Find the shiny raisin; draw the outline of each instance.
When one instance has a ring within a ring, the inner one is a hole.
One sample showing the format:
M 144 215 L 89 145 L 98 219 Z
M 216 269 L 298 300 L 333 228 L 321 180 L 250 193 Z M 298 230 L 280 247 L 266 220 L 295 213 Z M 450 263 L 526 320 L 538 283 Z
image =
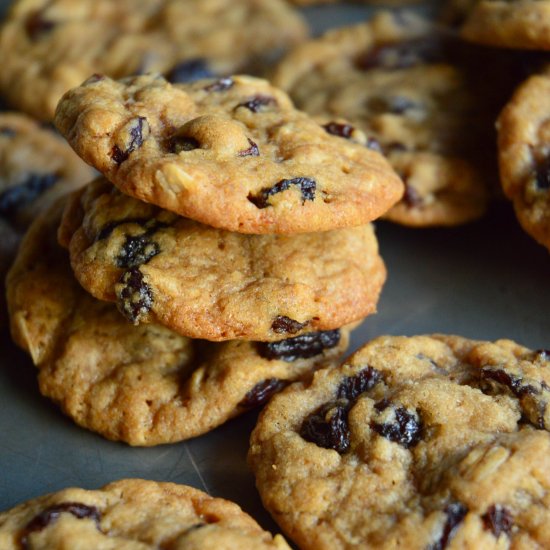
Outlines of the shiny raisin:
M 144 138 L 144 133 L 149 131 L 148 123 L 146 117 L 140 116 L 129 122 L 128 134 L 129 134 L 126 146 L 123 150 L 116 145 L 113 147 L 111 155 L 113 160 L 118 164 L 120 164 L 128 159 L 129 155 L 134 151 L 142 146 Z
M 138 268 L 133 268 L 124 272 L 115 288 L 118 308 L 124 316 L 134 324 L 137 325 L 150 310 L 153 304 L 153 295 L 150 286 L 145 282 L 143 274 Z
M 499 505 L 494 505 L 489 507 L 486 513 L 482 517 L 484 528 L 491 531 L 497 539 L 501 533 L 509 534 L 513 525 L 513 518 L 510 512 L 506 507 Z
M 275 378 L 271 378 L 258 383 L 248 392 L 246 394 L 239 404 L 239 406 L 249 409 L 251 408 L 255 408 L 262 405 L 268 401 L 271 396 L 282 389 L 286 385 L 285 381 Z
M 367 366 L 356 374 L 356 375 L 344 378 L 338 387 L 337 392 L 337 399 L 346 399 L 352 401 L 356 400 L 361 394 L 369 390 L 382 380 L 382 375 L 379 371 L 369 366 Z
M 260 191 L 258 195 L 249 194 L 247 198 L 251 202 L 260 210 L 269 206 L 269 197 L 276 194 L 283 192 L 289 189 L 292 184 L 299 187 L 301 192 L 302 204 L 306 201 L 312 201 L 315 199 L 316 183 L 315 179 L 304 177 L 299 177 L 291 179 L 284 179 L 278 182 L 273 186 L 269 188 L 265 188 Z
M 259 149 L 256 143 L 250 139 L 248 137 L 248 141 L 250 145 L 250 147 L 246 149 L 239 152 L 238 152 L 237 156 L 241 157 L 252 156 L 259 156 L 260 154 Z
M 270 96 L 263 96 L 259 95 L 252 98 L 244 102 L 237 105 L 236 109 L 240 107 L 244 107 L 248 109 L 253 113 L 257 113 L 261 111 L 268 106 L 273 106 L 277 104 L 276 99 Z
M 210 92 L 218 92 L 227 90 L 233 87 L 234 83 L 233 79 L 229 77 L 224 77 L 217 80 L 213 83 L 206 86 L 203 90 Z
M 390 410 L 388 421 L 380 423 L 374 421 L 371 425 L 372 429 L 382 436 L 407 448 L 413 447 L 420 441 L 422 429 L 422 424 L 420 419 L 418 413 L 409 411 L 403 407 L 396 406 L 392 404 L 387 400 L 383 400 L 375 404 L 375 409 L 380 412 Z
M 462 504 L 458 502 L 455 502 L 450 504 L 443 510 L 447 517 L 438 541 L 428 546 L 428 550 L 443 550 L 455 534 L 457 528 L 464 519 L 468 512 L 468 509 Z
M 173 67 L 166 75 L 167 80 L 172 83 L 184 83 L 193 82 L 205 78 L 209 78 L 215 76 L 213 71 L 209 68 L 208 63 L 204 58 L 195 58 L 182 61 Z
M 329 134 L 348 139 L 350 139 L 353 133 L 354 129 L 352 125 L 344 123 L 331 122 L 324 125 L 323 127 Z
M 57 521 L 62 513 L 68 513 L 79 519 L 92 519 L 99 530 L 100 516 L 100 512 L 96 507 L 74 502 L 66 502 L 51 506 L 37 515 L 30 521 L 26 525 L 23 529 L 20 535 L 20 544 L 24 550 L 28 549 L 28 538 L 32 533 L 39 532 Z
M 332 449 L 341 454 L 346 453 L 350 447 L 350 434 L 348 424 L 348 407 L 337 402 L 326 404 L 310 415 L 304 421 L 300 429 L 300 434 L 302 438 L 323 448 Z
M 272 330 L 277 333 L 284 334 L 294 334 L 298 332 L 308 325 L 308 321 L 301 323 L 286 316 L 277 316 L 272 324 Z
M 419 207 L 423 205 L 424 201 L 422 197 L 416 189 L 411 185 L 407 183 L 405 186 L 405 192 L 403 198 L 404 203 L 410 208 Z
M 288 362 L 292 362 L 302 358 L 310 358 L 320 354 L 325 350 L 336 347 L 340 341 L 340 332 L 337 328 L 336 330 L 315 332 L 308 333 L 291 338 L 275 342 L 257 342 L 258 352 L 262 357 L 272 360 L 276 359 Z
M 131 236 L 127 235 L 124 243 L 119 254 L 116 258 L 116 266 L 122 268 L 130 268 L 137 267 L 150 261 L 152 258 L 160 253 L 160 248 L 157 242 L 151 241 L 147 234 L 136 236 Z

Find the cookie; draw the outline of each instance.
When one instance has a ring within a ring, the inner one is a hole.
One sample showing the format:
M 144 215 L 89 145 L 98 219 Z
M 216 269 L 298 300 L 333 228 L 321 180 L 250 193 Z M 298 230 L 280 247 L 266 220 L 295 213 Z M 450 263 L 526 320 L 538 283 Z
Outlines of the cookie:
M 52 120 L 57 102 L 65 92 L 95 73 L 103 73 L 115 78 L 153 71 L 165 73 L 174 81 L 184 81 L 242 70 L 258 58 L 269 57 L 304 39 L 309 31 L 302 17 L 283 0 L 239 0 L 238 4 L 233 0 L 51 0 L 17 0 L 13 4 L 0 33 L 0 57 L 3 61 L 0 77 L 0 92 L 11 105 L 43 120 Z
M 162 324 L 185 336 L 218 341 L 237 339 L 272 341 L 313 331 L 335 329 L 374 313 L 386 275 L 385 266 L 378 253 L 378 244 L 371 225 L 319 233 L 292 235 L 250 235 L 229 232 L 209 227 L 122 194 L 107 181 L 101 178 L 73 196 L 68 204 L 60 230 L 61 243 L 70 247 L 71 263 L 77 279 L 95 298 L 116 302 L 119 309 L 132 323 L 150 322 Z M 137 291 L 142 298 L 137 303 L 133 298 Z
M 386 214 L 387 219 L 410 226 L 457 225 L 478 218 L 484 213 L 488 196 L 484 174 L 473 158 L 479 151 L 483 134 L 481 120 L 485 121 L 480 104 L 479 94 L 473 90 L 465 71 L 447 60 L 446 43 L 433 26 L 423 19 L 407 12 L 382 12 L 365 23 L 333 30 L 321 37 L 297 47 L 283 59 L 274 72 L 273 82 L 288 92 L 298 107 L 320 120 L 329 132 L 352 139 L 361 130 L 373 146 L 379 146 L 405 183 L 406 189 L 403 199 Z
M 550 123 L 547 116 L 550 111 L 550 76 L 542 74 L 532 76 L 519 87 L 501 114 L 497 122 L 499 158 L 501 181 L 504 192 L 513 203 L 517 217 L 524 230 L 550 251 Z
M 507 339 L 491 342 L 469 340 L 458 336 L 433 335 L 409 337 L 382 336 L 368 343 L 340 367 L 317 372 L 310 383 L 297 383 L 273 398 L 262 413 L 252 435 L 249 458 L 264 505 L 301 550 L 357 548 L 369 549 L 518 548 L 546 548 L 550 546 L 550 433 L 550 350 L 532 351 Z
M 185 85 L 172 85 L 160 76 L 146 75 L 117 81 L 104 77 L 95 77 L 64 95 L 57 110 L 56 125 L 81 157 L 96 168 L 125 193 L 213 227 L 246 233 L 285 233 L 323 231 L 341 227 L 362 225 L 379 216 L 398 200 L 403 192 L 402 183 L 381 154 L 362 145 L 331 134 L 305 114 L 295 109 L 287 95 L 263 80 L 245 76 L 204 80 Z
M 477 43 L 496 47 L 520 49 L 545 50 L 550 50 L 550 0 L 457 0 L 457 11 L 462 22 L 460 33 L 464 39 Z
M 348 343 L 349 329 L 310 333 L 272 343 L 236 341 L 212 343 L 185 338 L 164 327 L 150 324 L 134 327 L 109 303 L 96 300 L 83 290 L 74 278 L 66 251 L 56 243 L 56 232 L 63 205 L 59 204 L 34 223 L 24 239 L 17 257 L 7 279 L 8 301 L 12 335 L 16 343 L 28 352 L 37 368 L 40 392 L 54 401 L 78 424 L 113 440 L 121 440 L 133 445 L 147 446 L 184 440 L 209 431 L 231 418 L 261 404 L 288 382 L 330 362 L 344 351 Z
M 38 123 L 25 115 L 13 112 L 0 112 L 0 236 L 0 288 L 0 327 L 4 326 L 6 318 L 4 293 L 3 289 L 5 276 L 16 252 L 21 235 L 29 224 L 42 210 L 47 209 L 52 202 L 63 194 L 76 189 L 91 179 L 93 171 L 80 160 L 66 143 L 50 129 L 43 127 Z
M 97 490 L 69 488 L 33 499 L 0 514 L 0 546 L 5 550 L 31 549 L 36 550 L 60 550 L 70 548 L 102 550 L 113 549 L 141 550 L 167 548 L 211 549 L 215 548 L 240 549 L 248 548 L 290 550 L 282 535 L 273 536 L 264 530 L 235 503 L 220 498 L 216 498 L 189 486 L 138 479 L 125 479 L 113 482 Z

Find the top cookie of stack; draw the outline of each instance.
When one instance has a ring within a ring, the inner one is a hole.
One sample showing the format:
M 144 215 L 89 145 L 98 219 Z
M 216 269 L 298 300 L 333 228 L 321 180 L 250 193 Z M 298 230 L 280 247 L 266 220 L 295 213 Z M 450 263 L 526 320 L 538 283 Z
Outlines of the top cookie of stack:
M 320 231 L 365 224 L 386 212 L 403 195 L 402 183 L 381 154 L 368 148 L 365 136 L 358 131 L 347 139 L 332 135 L 310 117 L 295 109 L 287 95 L 263 80 L 244 76 L 199 81 L 183 85 L 172 85 L 160 76 L 146 75 L 116 81 L 96 75 L 63 96 L 54 118 L 57 127 L 81 157 L 101 172 L 124 193 L 211 226 L 246 233 L 287 233 Z

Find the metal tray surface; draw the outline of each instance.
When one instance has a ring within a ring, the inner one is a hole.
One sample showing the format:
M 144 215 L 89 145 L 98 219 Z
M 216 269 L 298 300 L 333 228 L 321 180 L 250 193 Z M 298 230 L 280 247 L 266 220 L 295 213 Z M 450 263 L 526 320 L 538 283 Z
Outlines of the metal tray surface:
M 547 252 L 520 230 L 510 205 L 499 202 L 482 221 L 454 229 L 411 229 L 384 222 L 376 222 L 381 251 L 389 274 L 376 315 L 369 317 L 353 335 L 350 352 L 378 334 L 411 335 L 437 332 L 457 334 L 476 339 L 510 338 L 535 349 L 550 348 L 550 259 Z M 30 359 L 12 344 L 7 333 L 0 335 L 0 511 L 25 500 L 69 486 L 97 488 L 113 480 L 130 476 L 187 484 L 236 502 L 268 529 L 279 530 L 262 507 L 246 462 L 249 434 L 254 426 L 257 413 L 246 414 L 203 436 L 182 443 L 149 448 L 135 448 L 106 440 L 75 425 L 38 392 L 35 371 Z M 336 7 L 328 6 L 305 10 L 316 32 L 331 26 L 360 21 L 371 12 L 368 8 L 357 6 Z

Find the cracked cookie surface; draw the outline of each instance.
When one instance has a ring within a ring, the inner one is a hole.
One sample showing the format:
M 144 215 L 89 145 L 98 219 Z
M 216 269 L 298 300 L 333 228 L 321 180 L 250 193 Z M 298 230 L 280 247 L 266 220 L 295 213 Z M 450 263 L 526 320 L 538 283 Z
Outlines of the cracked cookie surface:
M 264 504 L 286 533 L 303 549 L 368 548 L 452 549 L 457 548 L 540 548 L 550 545 L 550 481 L 547 474 L 550 467 L 550 351 L 533 351 L 506 339 L 493 342 L 475 341 L 456 336 L 434 335 L 407 337 L 382 336 L 368 343 L 339 367 L 316 372 L 311 382 L 294 384 L 273 399 L 262 413 L 251 437 L 249 460 Z
M 488 192 L 482 172 L 473 158 L 481 137 L 479 100 L 464 71 L 447 60 L 443 38 L 430 23 L 412 14 L 384 12 L 361 24 L 330 31 L 325 35 L 297 47 L 284 58 L 274 71 L 273 82 L 288 92 L 297 106 L 324 123 L 328 131 L 352 140 L 373 142 L 379 146 L 405 183 L 405 193 L 401 201 L 386 214 L 387 219 L 412 226 L 439 225 L 456 225 L 480 217 L 485 210 Z
M 56 243 L 56 233 L 62 208 L 61 204 L 36 221 L 24 239 L 7 281 L 8 298 L 12 335 L 17 344 L 28 352 L 37 368 L 40 392 L 55 402 L 78 424 L 113 440 L 121 440 L 134 445 L 147 446 L 184 440 L 207 432 L 231 418 L 261 404 L 290 381 L 333 361 L 347 348 L 349 329 L 312 333 L 272 343 L 236 341 L 213 343 L 185 338 L 164 327 L 150 324 L 135 327 L 121 315 L 113 304 L 96 300 L 81 288 L 72 273 L 67 252 Z
M 57 102 L 64 93 L 95 73 L 103 73 L 115 78 L 153 71 L 165 73 L 174 81 L 184 81 L 242 70 L 263 56 L 269 56 L 302 40 L 307 34 L 307 27 L 298 13 L 281 0 L 116 0 L 17 0 L 13 5 L 0 32 L 0 56 L 3 60 L 3 69 L 0 75 L 0 91 L 12 105 L 40 119 L 52 120 Z
M 97 490 L 69 488 L 30 500 L 0 514 L 0 545 L 5 550 L 60 550 L 68 548 L 139 550 L 170 548 L 211 549 L 215 548 L 232 549 L 257 548 L 263 550 L 290 550 L 281 535 L 273 536 L 262 528 L 236 504 L 227 500 L 213 497 L 192 487 L 173 483 L 149 481 L 140 479 L 125 479 L 113 482 Z
M 399 199 L 403 191 L 402 183 L 381 154 L 366 147 L 331 135 L 307 115 L 295 109 L 287 95 L 264 80 L 244 76 L 200 81 L 185 85 L 171 85 L 161 77 L 148 75 L 116 82 L 104 77 L 93 78 L 65 95 L 58 106 L 55 123 L 78 154 L 127 194 L 214 227 L 246 233 L 286 233 L 319 231 L 364 224 L 378 217 Z
M 502 112 L 497 123 L 500 172 L 502 187 L 507 197 L 512 200 L 517 217 L 524 230 L 550 251 L 550 123 L 548 119 L 548 113 L 550 109 L 550 76 L 541 74 L 532 76 L 520 86 Z
M 97 180 L 69 199 L 60 230 L 61 243 L 69 246 L 73 270 L 81 284 L 97 298 L 115 302 L 131 323 L 154 322 L 162 324 L 188 337 L 220 341 L 235 339 L 271 341 L 313 331 L 336 329 L 374 313 L 386 274 L 385 266 L 378 253 L 378 244 L 371 225 L 319 233 L 292 235 L 246 235 L 212 228 L 124 195 L 105 180 Z M 142 289 L 135 301 L 131 301 L 138 287 Z

